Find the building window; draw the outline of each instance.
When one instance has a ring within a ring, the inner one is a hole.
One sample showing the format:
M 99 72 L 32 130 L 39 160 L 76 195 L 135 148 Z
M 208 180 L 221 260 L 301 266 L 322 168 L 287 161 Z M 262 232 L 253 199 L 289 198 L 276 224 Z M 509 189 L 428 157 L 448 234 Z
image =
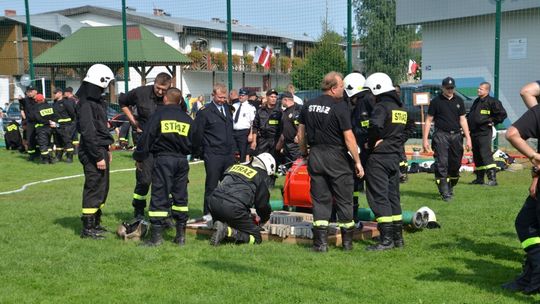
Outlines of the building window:
M 249 51 L 249 47 L 248 49 L 249 46 L 248 43 L 244 43 L 243 46 L 243 54 L 245 57 L 248 53 Z
M 227 45 L 227 41 L 222 41 L 222 52 L 227 52 L 228 50 Z

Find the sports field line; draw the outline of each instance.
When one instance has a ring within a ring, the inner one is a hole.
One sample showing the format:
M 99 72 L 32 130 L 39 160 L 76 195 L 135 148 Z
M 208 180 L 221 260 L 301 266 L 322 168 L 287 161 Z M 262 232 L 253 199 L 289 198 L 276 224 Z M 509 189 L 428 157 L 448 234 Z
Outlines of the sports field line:
M 21 192 L 25 190 L 30 186 L 38 184 L 47 183 L 56 181 L 82 177 L 85 175 L 83 174 L 78 174 L 76 175 L 60 177 L 33 182 L 25 184 L 20 188 L 15 190 L 0 192 L 0 195 L 7 195 L 16 193 Z M 110 173 L 124 172 L 129 171 L 133 171 L 136 169 L 134 168 L 130 168 L 128 169 L 119 169 L 110 171 Z M 197 161 L 195 162 L 191 162 L 190 165 L 202 163 L 204 161 Z

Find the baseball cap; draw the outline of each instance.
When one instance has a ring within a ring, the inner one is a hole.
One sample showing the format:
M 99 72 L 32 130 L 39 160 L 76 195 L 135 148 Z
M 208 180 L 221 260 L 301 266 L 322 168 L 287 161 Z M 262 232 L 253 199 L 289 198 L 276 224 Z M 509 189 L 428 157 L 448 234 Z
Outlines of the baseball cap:
M 294 98 L 292 94 L 289 92 L 283 92 L 281 96 L 283 97 L 281 98 L 288 98 L 292 99 Z
M 253 97 L 254 96 L 258 97 L 256 92 L 252 91 L 250 91 L 248 95 L 249 97 Z
M 72 93 L 73 92 L 73 88 L 71 87 L 67 87 L 64 91 L 64 92 L 68 92 Z
M 266 96 L 269 96 L 273 94 L 278 95 L 279 95 L 277 91 L 275 89 L 271 89 L 266 92 Z
M 248 95 L 249 93 L 248 91 L 242 88 L 242 89 L 239 90 L 239 95 Z
M 26 92 L 33 91 L 34 90 L 38 90 L 36 88 L 32 86 L 28 86 L 27 88 L 26 86 Z
M 64 91 L 60 88 L 56 88 L 54 91 L 54 93 L 62 92 Z
M 446 88 L 447 87 L 455 87 L 455 80 L 451 77 L 447 77 L 445 78 L 444 78 L 442 82 L 442 86 Z

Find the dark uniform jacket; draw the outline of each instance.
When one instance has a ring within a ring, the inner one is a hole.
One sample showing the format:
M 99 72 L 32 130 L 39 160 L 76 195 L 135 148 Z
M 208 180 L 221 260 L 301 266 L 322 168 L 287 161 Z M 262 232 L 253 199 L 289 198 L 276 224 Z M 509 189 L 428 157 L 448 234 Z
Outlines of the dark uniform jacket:
M 81 136 L 81 141 L 80 148 L 86 152 L 93 162 L 98 162 L 103 160 L 103 155 L 99 151 L 98 147 L 106 148 L 114 142 L 107 125 L 107 103 L 101 98 L 102 89 L 95 85 L 85 82 L 83 82 L 76 95 L 80 98 L 76 106 L 77 122 L 77 129 Z
M 163 105 L 163 97 L 159 97 L 154 94 L 154 85 L 149 85 L 136 88 L 123 95 L 119 96 L 119 103 L 120 107 L 135 106 L 138 115 L 137 120 L 141 128 L 142 129 L 149 118 L 155 111 L 157 107 Z
M 375 98 L 370 91 L 362 91 L 357 94 L 356 104 L 352 112 L 351 120 L 353 128 L 353 132 L 356 138 L 366 137 L 368 133 L 369 123 L 369 119 L 372 113 L 373 109 L 375 105 Z
M 255 118 L 253 122 L 253 128 L 257 135 L 258 138 L 270 139 L 272 138 L 277 140 L 281 133 L 281 117 L 282 113 L 277 105 L 272 109 L 268 108 L 265 106 L 258 109 Z
M 295 103 L 294 105 L 288 108 L 283 111 L 281 123 L 282 125 L 282 135 L 283 133 L 285 143 L 290 143 L 294 142 L 294 139 L 297 133 L 297 129 L 299 124 L 299 117 L 302 107 L 301 105 Z
M 35 118 L 36 114 L 35 113 L 35 109 L 34 109 L 37 104 L 34 98 L 31 98 L 27 96 L 26 97 L 20 100 L 20 104 L 21 110 L 24 110 L 26 116 L 26 120 L 31 123 L 35 123 Z
M 64 98 L 62 99 L 54 102 L 53 107 L 58 119 L 59 124 L 73 122 L 75 121 L 76 114 L 75 111 L 75 104 L 73 100 L 68 98 Z
M 57 115 L 54 110 L 53 105 L 46 103 L 48 102 L 44 102 L 42 103 L 37 104 L 34 108 L 36 127 L 41 126 L 49 126 L 49 121 L 57 121 Z
M 377 102 L 374 107 L 372 115 L 370 119 L 370 124 L 368 136 L 368 146 L 372 153 L 400 153 L 403 143 L 403 138 L 406 125 L 408 120 L 407 117 L 408 115 L 404 108 L 402 102 L 394 91 L 393 91 L 377 96 Z M 376 142 L 382 139 L 382 141 L 375 147 Z
M 157 109 L 145 126 L 145 131 L 137 144 L 136 150 L 133 154 L 133 158 L 137 161 L 142 161 L 146 159 L 151 152 L 154 156 L 185 156 L 191 153 L 191 128 L 193 121 L 191 117 L 186 114 L 181 105 L 165 105 Z
M 233 122 L 230 110 L 229 109 L 229 105 L 225 104 L 223 105 L 226 116 L 225 118 L 212 101 L 199 110 L 195 119 L 195 129 L 192 137 L 193 145 L 193 151 L 197 154 L 233 155 L 234 146 L 233 131 Z
M 271 207 L 269 203 L 270 194 L 268 189 L 267 182 L 268 176 L 265 170 L 247 165 L 235 164 L 226 170 L 222 179 L 212 194 L 212 195 L 234 203 L 240 204 L 248 208 L 255 208 L 261 220 L 261 224 L 267 222 L 270 216 L 271 211 Z
M 478 134 L 487 133 L 492 130 L 492 126 L 501 123 L 506 119 L 507 115 L 506 111 L 500 101 L 490 96 L 486 96 L 484 99 L 479 97 L 474 101 L 469 113 L 467 115 L 468 125 L 471 133 Z

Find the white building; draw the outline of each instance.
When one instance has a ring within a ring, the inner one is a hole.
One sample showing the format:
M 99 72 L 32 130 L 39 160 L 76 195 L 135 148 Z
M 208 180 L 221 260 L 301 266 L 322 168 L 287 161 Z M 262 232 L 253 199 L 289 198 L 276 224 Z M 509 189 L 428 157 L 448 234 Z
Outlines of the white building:
M 490 0 L 397 0 L 396 23 L 400 25 L 421 25 L 423 42 L 422 55 L 423 83 L 439 83 L 446 75 L 456 78 L 457 87 L 470 95 L 475 95 L 478 84 L 483 81 L 494 83 L 495 34 L 495 21 L 496 1 Z M 507 110 L 510 121 L 514 121 L 522 115 L 526 109 L 519 95 L 519 90 L 524 84 L 540 79 L 540 0 L 508 0 L 502 2 L 500 53 L 499 97 Z

